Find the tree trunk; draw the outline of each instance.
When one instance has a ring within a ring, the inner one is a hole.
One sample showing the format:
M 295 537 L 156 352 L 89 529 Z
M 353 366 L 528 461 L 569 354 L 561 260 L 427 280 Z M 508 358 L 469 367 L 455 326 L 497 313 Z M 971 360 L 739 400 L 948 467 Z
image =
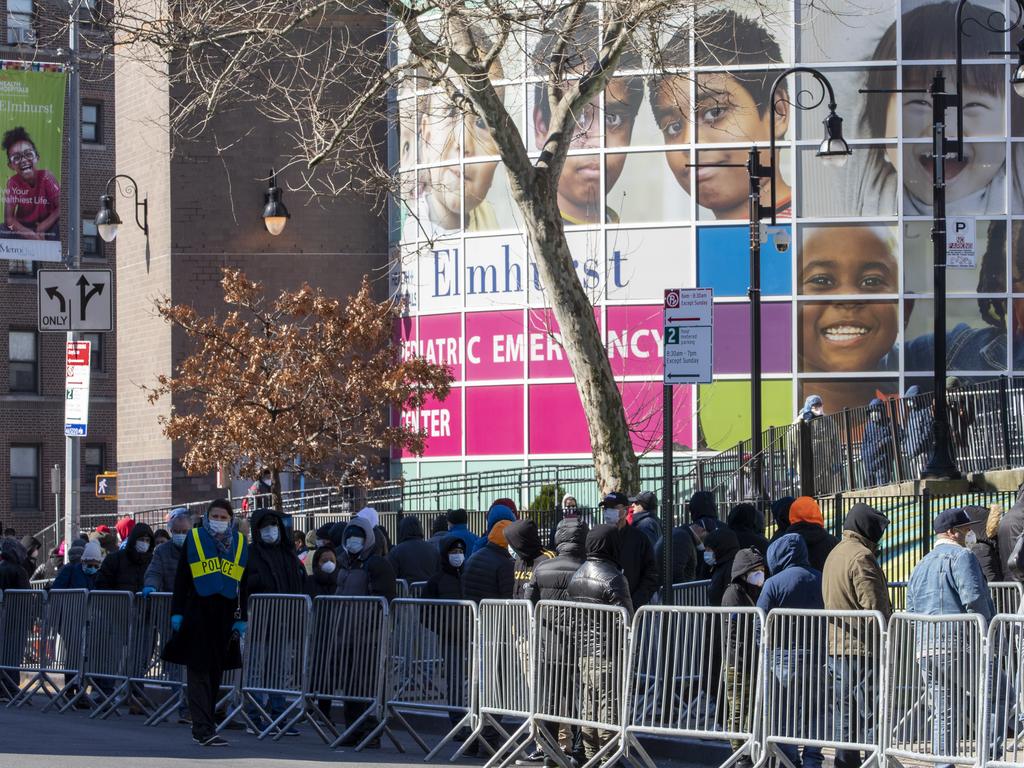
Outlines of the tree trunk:
M 272 470 L 272 485 L 271 489 L 272 505 L 275 510 L 284 515 L 283 496 L 281 486 L 280 470 L 275 466 Z
M 526 188 L 509 175 L 513 195 L 522 213 L 529 241 L 536 258 L 547 301 L 559 325 L 562 341 L 578 390 L 588 427 L 595 467 L 596 480 L 603 494 L 617 490 L 631 495 L 639 490 L 639 464 L 632 446 L 621 395 L 617 387 L 591 303 L 576 273 L 557 205 L 557 181 L 551 184 L 544 170 L 538 169 L 535 183 Z

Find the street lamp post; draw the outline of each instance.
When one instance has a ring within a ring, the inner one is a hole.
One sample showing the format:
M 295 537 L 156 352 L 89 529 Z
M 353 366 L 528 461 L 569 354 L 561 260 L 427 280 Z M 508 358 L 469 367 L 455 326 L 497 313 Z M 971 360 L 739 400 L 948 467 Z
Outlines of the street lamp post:
M 851 151 L 842 134 L 842 120 L 836 112 L 836 101 L 832 85 L 820 71 L 809 67 L 794 67 L 784 71 L 777 76 L 771 89 L 769 103 L 771 107 L 769 157 L 767 164 L 761 163 L 759 150 L 755 145 L 750 149 L 747 167 L 749 177 L 750 217 L 750 286 L 749 290 L 751 338 L 751 463 L 752 491 L 759 504 L 764 497 L 763 476 L 763 450 L 761 428 L 762 399 L 761 394 L 761 314 L 760 251 L 762 242 L 761 223 L 764 218 L 769 218 L 772 226 L 776 225 L 776 141 L 775 116 L 778 106 L 784 103 L 801 110 L 813 109 L 823 103 L 827 97 L 828 114 L 823 122 L 825 135 L 818 149 L 817 156 L 830 166 L 843 166 Z M 790 74 L 805 73 L 814 77 L 821 89 L 821 97 L 810 103 L 778 96 L 779 87 Z M 764 207 L 761 202 L 761 179 L 768 179 L 770 204 Z

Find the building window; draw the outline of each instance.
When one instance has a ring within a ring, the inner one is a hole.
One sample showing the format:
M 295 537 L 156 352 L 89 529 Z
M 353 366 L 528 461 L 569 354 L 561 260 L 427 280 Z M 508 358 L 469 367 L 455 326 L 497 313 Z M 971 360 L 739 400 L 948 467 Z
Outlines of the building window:
M 9 392 L 25 392 L 36 393 L 38 389 L 38 354 L 37 335 L 35 331 L 10 330 L 9 335 Z
M 40 506 L 40 461 L 40 450 L 38 446 L 30 445 L 11 445 L 10 450 L 10 472 L 11 510 L 38 510 Z
M 45 262 L 22 260 L 10 260 L 8 272 L 9 277 L 20 278 L 36 278 L 37 274 L 39 270 Z
M 83 102 L 81 108 L 81 135 L 83 143 L 102 143 L 102 104 L 97 102 Z
M 33 25 L 33 0 L 7 0 L 7 41 L 8 45 L 33 44 L 37 41 Z
M 101 444 L 85 444 L 83 447 L 82 458 L 82 488 L 94 488 L 95 478 L 98 474 L 104 473 L 105 461 L 105 446 Z
M 81 254 L 83 259 L 104 259 L 102 241 L 98 234 L 94 216 L 89 216 L 82 219 L 81 232 Z
M 103 333 L 83 333 L 81 336 L 82 340 L 91 342 L 90 367 L 91 374 L 102 373 L 104 369 L 103 364 Z

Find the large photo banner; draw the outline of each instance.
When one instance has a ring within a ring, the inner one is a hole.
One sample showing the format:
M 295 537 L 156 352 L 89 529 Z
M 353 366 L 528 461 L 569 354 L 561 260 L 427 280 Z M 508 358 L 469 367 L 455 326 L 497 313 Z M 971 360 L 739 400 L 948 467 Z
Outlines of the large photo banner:
M 11 61 L 0 61 L 0 134 L 8 171 L 3 198 L 3 219 L 0 223 L 0 258 L 35 261 L 58 262 L 62 260 L 60 223 L 61 215 L 61 174 L 66 76 L 62 65 Z

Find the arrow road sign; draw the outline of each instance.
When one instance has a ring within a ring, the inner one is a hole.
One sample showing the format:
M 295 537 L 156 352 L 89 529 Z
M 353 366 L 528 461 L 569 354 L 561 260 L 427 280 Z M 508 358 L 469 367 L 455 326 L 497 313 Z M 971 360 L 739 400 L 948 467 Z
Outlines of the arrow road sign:
M 44 332 L 93 331 L 112 331 L 112 305 L 111 270 L 40 270 L 37 275 L 38 329 Z

